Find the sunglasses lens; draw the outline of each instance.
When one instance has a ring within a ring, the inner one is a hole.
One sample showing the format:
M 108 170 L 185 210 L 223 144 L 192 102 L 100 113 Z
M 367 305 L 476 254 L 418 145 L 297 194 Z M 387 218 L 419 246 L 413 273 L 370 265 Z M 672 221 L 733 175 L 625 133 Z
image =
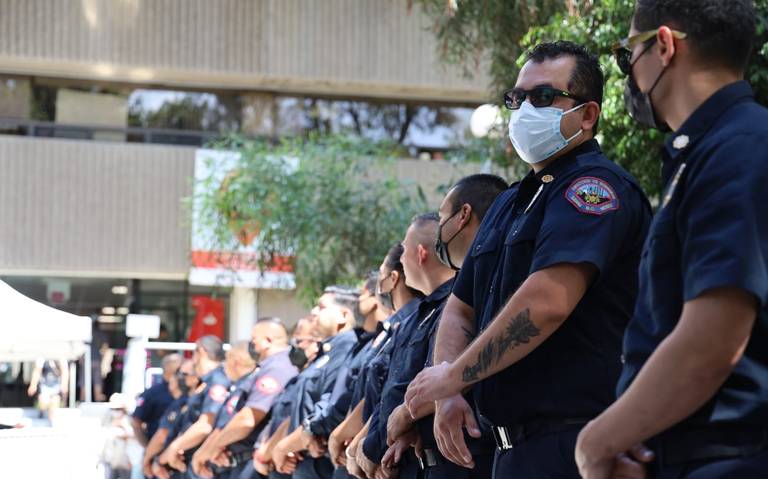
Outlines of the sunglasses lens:
M 526 92 L 522 90 L 516 90 L 518 89 L 509 91 L 504 94 L 505 107 L 511 110 L 515 110 L 519 109 L 526 96 Z
M 550 88 L 538 88 L 533 90 L 530 94 L 530 99 L 533 106 L 538 107 L 544 107 L 551 106 L 554 100 L 554 90 Z
M 620 48 L 615 51 L 615 58 L 618 66 L 621 72 L 625 75 L 629 75 L 631 68 L 631 56 L 632 52 L 628 49 L 624 48 Z

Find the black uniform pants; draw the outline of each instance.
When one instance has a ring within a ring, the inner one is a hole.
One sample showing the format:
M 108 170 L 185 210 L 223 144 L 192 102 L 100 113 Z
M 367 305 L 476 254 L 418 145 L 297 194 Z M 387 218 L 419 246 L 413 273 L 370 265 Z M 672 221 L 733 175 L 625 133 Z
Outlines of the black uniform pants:
M 329 458 L 326 457 L 314 458 L 307 454 L 302 461 L 299 462 L 293 475 L 293 479 L 331 479 L 334 472 L 334 468 Z
M 424 472 L 424 479 L 490 479 L 492 475 L 494 459 L 494 454 L 492 451 L 487 454 L 473 454 L 473 458 L 476 466 L 472 469 L 465 468 L 453 463 L 439 455 L 439 461 L 435 466 L 427 467 Z
M 754 455 L 727 459 L 695 462 L 679 465 L 666 467 L 654 462 L 649 469 L 650 477 L 656 479 L 724 479 L 728 478 L 745 479 L 761 479 L 768 478 L 768 450 Z
M 582 426 L 578 425 L 561 432 L 533 436 L 508 450 L 496 450 L 493 474 L 493 479 L 580 479 L 574 456 L 577 435 Z

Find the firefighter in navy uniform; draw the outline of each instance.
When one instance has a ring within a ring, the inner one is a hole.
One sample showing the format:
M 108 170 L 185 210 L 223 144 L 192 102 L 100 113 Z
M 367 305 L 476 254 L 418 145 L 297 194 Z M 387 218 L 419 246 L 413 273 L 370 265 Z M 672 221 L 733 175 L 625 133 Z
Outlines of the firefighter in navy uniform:
M 358 291 L 338 291 L 334 297 L 334 304 L 320 311 L 317 319 L 316 336 L 328 338 L 319 345 L 317 357 L 306 369 L 299 374 L 296 389 L 296 395 L 291 406 L 289 433 L 275 447 L 272 457 L 278 472 L 286 472 L 281 465 L 285 463 L 289 454 L 299 454 L 302 458 L 296 466 L 293 477 L 297 479 L 309 479 L 330 478 L 333 472 L 333 465 L 321 451 L 309 450 L 312 437 L 310 430 L 305 429 L 305 420 L 319 413 L 323 396 L 332 392 L 336 378 L 350 351 L 358 341 L 353 328 L 355 321 L 354 311 L 358 308 Z
M 455 271 L 460 269 L 486 213 L 497 196 L 508 187 L 507 183 L 499 176 L 484 174 L 476 174 L 464 178 L 451 188 L 442 203 L 439 211 L 440 221 L 436 241 L 436 253 L 441 262 Z M 430 408 L 416 423 L 421 441 L 422 456 L 420 462 L 426 478 L 487 478 L 491 476 L 494 446 L 490 431 L 485 431 L 481 437 L 464 436 L 463 431 L 445 431 L 447 437 L 452 433 L 463 435 L 466 447 L 473 456 L 474 468 L 461 467 L 460 460 L 443 456 L 439 450 L 438 440 L 435 436 L 433 417 Z M 387 439 L 390 449 L 385 457 L 385 462 L 389 462 L 397 449 L 403 446 L 396 440 L 414 426 L 413 417 L 404 405 L 400 405 L 388 418 L 387 431 Z M 417 342 L 410 343 L 408 347 L 419 350 L 415 359 L 427 366 L 431 365 L 435 336 L 433 331 L 429 335 L 428 348 Z M 433 325 L 434 331 L 439 323 L 439 319 Z
M 478 419 L 491 430 L 497 443 L 494 477 L 579 478 L 573 454 L 579 429 L 609 406 L 620 370 L 621 342 L 637 293 L 637 268 L 651 216 L 650 206 L 635 178 L 604 156 L 594 136 L 602 102 L 603 75 L 596 57 L 572 42 L 541 43 L 531 50 L 513 89 L 504 94 L 505 105 L 513 111 L 508 131 L 517 154 L 533 168 L 520 182 L 501 194 L 487 213 L 444 310 L 436 340 L 434 366 L 425 369 L 410 385 L 406 403 L 413 414 L 436 400 L 436 422 L 449 421 L 454 429 L 466 425 L 475 428 L 469 406 L 459 393 L 471 385 Z M 463 464 L 472 466 L 472 455 L 463 451 Z
M 251 356 L 259 359 L 259 368 L 251 375 L 244 379 L 230 396 L 220 414 L 217 426 L 218 432 L 206 441 L 207 453 L 197 460 L 201 462 L 209 460 L 222 470 L 227 470 L 227 475 L 219 474 L 220 477 L 228 477 L 232 479 L 246 479 L 256 474 L 252 461 L 254 445 L 267 424 L 272 405 L 285 386 L 298 372 L 297 368 L 289 361 L 287 331 L 281 320 L 277 318 L 268 317 L 259 319 L 252 329 L 252 339 L 248 346 Z
M 588 479 L 608 477 L 617 466 L 647 464 L 652 478 L 729 478 L 752 479 L 768 477 L 768 230 L 768 110 L 756 102 L 750 86 L 743 79 L 755 37 L 755 6 L 749 0 L 642 0 L 637 2 L 629 37 L 615 48 L 618 65 L 628 77 L 624 98 L 631 116 L 642 125 L 673 131 L 661 152 L 664 188 L 659 209 L 651 227 L 641 263 L 639 300 L 624 340 L 624 367 L 618 386 L 619 399 L 581 432 L 576 455 L 582 473 Z
M 221 363 L 224 358 L 223 342 L 215 336 L 204 336 L 196 341 L 196 347 L 193 353 L 193 361 L 195 365 L 195 370 L 202 383 L 202 389 L 190 398 L 187 403 L 186 410 L 180 422 L 178 434 L 171 440 L 160 455 L 158 461 L 162 465 L 166 465 L 189 476 L 195 477 L 187 466 L 195 450 L 212 430 L 215 417 L 228 395 L 231 383 Z
M 199 379 L 194 374 L 194 367 L 191 360 L 184 360 L 175 375 L 169 379 L 169 389 L 174 399 L 164 412 L 157 429 L 150 439 L 145 449 L 142 463 L 145 476 L 152 477 L 158 475 L 152 471 L 154 460 L 166 445 L 166 441 L 175 429 L 178 422 L 182 415 L 182 410 L 186 405 L 189 395 L 199 386 Z
M 372 477 L 381 466 L 387 449 L 387 420 L 395 409 L 402 404 L 405 391 L 409 382 L 424 366 L 430 336 L 433 332 L 445 299 L 450 292 L 455 272 L 440 262 L 434 247 L 440 219 L 435 212 L 415 217 L 406 232 L 403 242 L 403 253 L 401 257 L 408 285 L 427 295 L 419 304 L 413 316 L 402 323 L 394 333 L 392 354 L 386 379 L 383 386 L 380 401 L 374 408 L 368 423 L 366 437 L 357 452 L 356 461 L 368 477 Z M 401 478 L 421 477 L 421 471 L 415 455 L 408 447 L 417 433 L 411 429 L 407 438 L 401 438 L 405 443 L 403 458 L 396 464 Z M 393 461 L 388 464 L 388 468 L 396 467 Z

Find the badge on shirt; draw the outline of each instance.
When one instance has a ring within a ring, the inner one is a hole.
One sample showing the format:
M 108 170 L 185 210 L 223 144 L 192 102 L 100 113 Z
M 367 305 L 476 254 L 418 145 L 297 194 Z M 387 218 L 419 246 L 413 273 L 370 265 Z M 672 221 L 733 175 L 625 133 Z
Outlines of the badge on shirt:
M 316 369 L 319 369 L 323 367 L 329 362 L 330 358 L 331 357 L 327 355 L 323 355 L 318 359 L 317 360 L 315 364 L 314 364 Z
M 222 385 L 213 385 L 209 390 L 209 396 L 214 402 L 220 403 L 224 401 L 228 395 L 228 389 Z
M 579 211 L 586 214 L 600 215 L 619 209 L 619 199 L 612 187 L 603 179 L 592 177 L 581 177 L 574 181 L 567 189 L 565 193 L 566 199 Z
M 237 406 L 240 399 L 240 396 L 233 396 L 228 402 L 227 400 L 226 408 L 227 412 L 230 416 L 234 414 L 235 409 Z
M 143 397 L 138 397 L 136 401 L 136 407 L 140 407 L 144 404 L 145 400 Z
M 274 378 L 269 376 L 265 376 L 257 381 L 256 386 L 258 391 L 264 394 L 273 394 L 279 391 L 281 387 L 278 381 Z
M 173 411 L 169 413 L 167 419 L 169 422 L 173 422 L 175 419 L 177 415 L 177 411 Z

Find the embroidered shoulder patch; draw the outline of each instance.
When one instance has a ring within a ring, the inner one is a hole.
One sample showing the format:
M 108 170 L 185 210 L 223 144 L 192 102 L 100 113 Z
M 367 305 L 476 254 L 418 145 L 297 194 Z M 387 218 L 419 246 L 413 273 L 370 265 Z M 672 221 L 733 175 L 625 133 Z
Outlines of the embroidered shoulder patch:
M 214 401 L 218 403 L 222 403 L 226 399 L 228 395 L 227 388 L 221 385 L 213 385 L 209 391 L 209 397 Z
M 280 390 L 280 385 L 276 379 L 270 376 L 266 376 L 259 379 L 256 384 L 258 391 L 264 394 L 272 394 Z
M 619 210 L 619 199 L 612 187 L 605 180 L 595 177 L 581 177 L 576 180 L 569 186 L 565 192 L 566 199 L 580 212 L 599 216 L 611 211 Z

